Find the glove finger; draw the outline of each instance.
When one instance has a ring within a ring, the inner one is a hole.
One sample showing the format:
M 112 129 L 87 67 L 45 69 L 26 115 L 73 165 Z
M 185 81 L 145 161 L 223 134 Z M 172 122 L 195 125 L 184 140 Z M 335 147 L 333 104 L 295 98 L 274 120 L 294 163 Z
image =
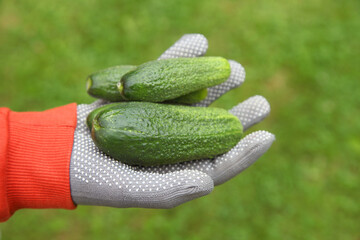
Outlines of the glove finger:
M 257 95 L 252 97 L 251 97 L 236 106 L 230 110 L 229 111 L 229 112 L 238 117 L 243 126 L 244 131 L 248 129 L 250 127 L 264 119 L 265 117 L 269 115 L 270 111 L 270 105 L 266 99 L 262 96 Z
M 184 57 L 197 57 L 205 55 L 206 52 L 208 48 L 208 42 L 204 35 L 200 34 L 185 34 L 159 57 L 158 60 L 163 59 L 175 58 Z
M 221 184 L 229 180 L 237 175 L 247 168 L 251 165 L 269 149 L 275 139 L 274 135 L 268 132 L 264 131 L 257 131 L 250 134 L 243 138 L 235 147 L 225 154 L 218 157 L 213 160 L 212 168 L 212 172 L 207 172 L 213 180 L 215 185 Z
M 208 88 L 208 94 L 207 98 L 200 102 L 196 104 L 193 105 L 195 106 L 200 106 L 204 107 L 208 106 L 222 95 L 232 89 L 238 87 L 244 83 L 245 79 L 245 70 L 241 64 L 233 60 L 228 60 L 230 64 L 231 69 L 231 73 L 229 78 L 223 83 L 210 88 Z

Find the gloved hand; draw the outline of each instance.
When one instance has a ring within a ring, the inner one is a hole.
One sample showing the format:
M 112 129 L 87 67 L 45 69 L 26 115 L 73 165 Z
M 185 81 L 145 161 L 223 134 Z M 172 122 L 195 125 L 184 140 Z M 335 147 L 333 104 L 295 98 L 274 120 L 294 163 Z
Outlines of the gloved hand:
M 99 100 L 89 105 L 77 105 L 77 123 L 70 165 L 70 182 L 72 199 L 76 204 L 118 207 L 165 208 L 170 208 L 193 199 L 203 196 L 211 192 L 214 186 L 224 183 L 246 169 L 268 150 L 275 138 L 273 134 L 265 131 L 259 131 L 252 133 L 241 139 L 237 145 L 227 153 L 212 159 L 196 160 L 177 164 L 152 167 L 143 167 L 129 166 L 106 155 L 97 149 L 91 138 L 90 132 L 86 125 L 86 117 L 94 109 L 105 103 Z M 245 130 L 264 119 L 270 113 L 270 107 L 266 99 L 260 96 L 253 96 L 235 107 L 229 111 L 239 118 Z M 204 55 L 208 47 L 207 40 L 202 34 L 186 34 L 161 55 L 159 59 L 182 57 L 196 57 Z M 239 86 L 244 82 L 245 74 L 244 68 L 237 62 L 229 60 L 231 67 L 231 74 L 228 80 L 222 84 L 208 89 L 208 98 L 194 105 L 206 107 L 223 94 L 235 87 Z

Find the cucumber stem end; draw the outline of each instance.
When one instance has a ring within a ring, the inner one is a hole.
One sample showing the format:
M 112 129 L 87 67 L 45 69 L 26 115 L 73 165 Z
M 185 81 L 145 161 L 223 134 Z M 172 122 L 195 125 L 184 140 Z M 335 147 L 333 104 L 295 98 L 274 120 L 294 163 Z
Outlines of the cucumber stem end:
M 121 96 L 124 100 L 128 100 L 127 99 L 124 94 L 124 88 L 122 82 L 120 82 L 122 81 L 118 82 L 117 86 Z
M 91 78 L 92 77 L 88 77 L 87 81 L 86 82 L 86 88 L 88 93 L 91 88 L 93 84 L 93 82 Z

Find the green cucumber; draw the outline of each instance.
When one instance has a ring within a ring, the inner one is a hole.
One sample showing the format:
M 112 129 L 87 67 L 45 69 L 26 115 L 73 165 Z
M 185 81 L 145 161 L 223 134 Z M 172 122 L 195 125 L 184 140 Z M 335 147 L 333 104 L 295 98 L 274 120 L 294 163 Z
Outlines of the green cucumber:
M 116 85 L 120 80 L 122 76 L 136 68 L 136 66 L 128 65 L 118 65 L 120 66 L 111 67 L 97 72 L 90 75 L 87 80 L 87 90 L 88 94 L 96 98 L 104 99 L 113 102 L 126 101 L 121 95 Z M 187 94 L 171 100 L 171 102 L 175 103 L 184 104 L 192 104 L 200 101 L 206 98 L 207 94 L 207 89 L 203 89 Z
M 169 164 L 198 159 L 211 158 L 228 151 L 238 143 L 242 135 L 242 126 L 238 118 L 223 109 L 208 107 L 207 108 L 144 102 L 120 102 L 109 107 L 105 106 L 99 109 L 93 121 L 91 134 L 94 142 L 98 148 L 110 156 L 123 162 L 130 165 L 134 165 L 151 166 L 165 164 Z
M 108 104 L 101 107 L 97 108 L 88 114 L 88 115 L 86 119 L 86 123 L 89 129 L 91 130 L 92 128 L 92 124 L 93 120 L 99 112 L 104 110 L 105 109 L 106 109 L 115 105 L 117 103 L 111 103 L 113 104 Z
M 128 65 L 121 65 L 119 66 L 111 67 L 97 72 L 90 75 L 87 80 L 87 90 L 88 94 L 96 98 L 104 99 L 110 101 L 115 102 L 120 101 L 124 101 L 120 93 L 117 88 L 117 83 L 121 80 L 122 76 L 136 68 L 136 66 Z
M 119 90 L 125 99 L 136 101 L 159 102 L 176 98 L 186 94 L 222 83 L 230 76 L 230 66 L 227 60 L 221 57 L 200 57 L 196 58 L 182 58 L 166 59 L 151 61 L 138 66 L 135 70 L 131 71 L 124 75 L 118 85 Z

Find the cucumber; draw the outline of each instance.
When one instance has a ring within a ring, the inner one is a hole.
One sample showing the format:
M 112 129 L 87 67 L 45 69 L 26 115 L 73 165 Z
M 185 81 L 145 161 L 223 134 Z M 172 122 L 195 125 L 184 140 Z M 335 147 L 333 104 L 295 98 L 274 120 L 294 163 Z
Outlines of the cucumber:
M 115 106 L 113 105 L 117 103 L 111 103 L 113 104 L 108 104 L 101 107 L 97 108 L 91 112 L 90 113 L 87 117 L 86 119 L 86 123 L 89 129 L 91 130 L 92 128 L 92 124 L 93 120 L 97 114 L 98 113 L 103 110 L 110 107 Z
M 136 101 L 159 102 L 176 98 L 186 94 L 222 83 L 230 76 L 230 66 L 227 60 L 221 57 L 199 57 L 197 58 L 180 58 L 156 60 L 145 63 L 139 66 L 134 70 L 124 75 L 118 85 L 119 90 L 125 99 Z
M 113 102 L 126 101 L 121 95 L 116 85 L 120 80 L 122 76 L 136 68 L 136 66 L 130 65 L 118 65 L 120 66 L 111 67 L 97 72 L 90 75 L 87 80 L 87 90 L 88 94 L 96 98 L 104 99 Z M 170 101 L 174 103 L 185 104 L 192 104 L 200 101 L 206 98 L 207 94 L 207 89 L 202 89 L 197 91 L 181 96 L 177 98 Z
M 121 66 L 116 66 L 105 69 L 92 74 L 88 77 L 87 82 L 87 90 L 88 94 L 96 98 L 104 99 L 110 101 L 114 102 L 121 101 L 125 101 L 122 97 L 117 88 L 117 84 L 120 80 L 122 76 L 130 71 L 134 70 L 137 66 L 127 65 L 119 65 Z
M 110 156 L 123 162 L 130 165 L 134 165 L 151 166 L 165 164 L 169 164 L 198 159 L 211 158 L 228 151 L 237 144 L 242 135 L 242 126 L 238 118 L 223 109 L 207 107 L 207 108 L 165 104 L 142 102 L 119 102 L 110 107 L 105 106 L 99 109 L 93 121 L 91 134 L 94 142 L 98 148 Z
M 184 95 L 179 97 L 171 100 L 166 101 L 170 103 L 188 104 L 193 104 L 199 102 L 203 100 L 207 97 L 207 88 L 206 88 Z

